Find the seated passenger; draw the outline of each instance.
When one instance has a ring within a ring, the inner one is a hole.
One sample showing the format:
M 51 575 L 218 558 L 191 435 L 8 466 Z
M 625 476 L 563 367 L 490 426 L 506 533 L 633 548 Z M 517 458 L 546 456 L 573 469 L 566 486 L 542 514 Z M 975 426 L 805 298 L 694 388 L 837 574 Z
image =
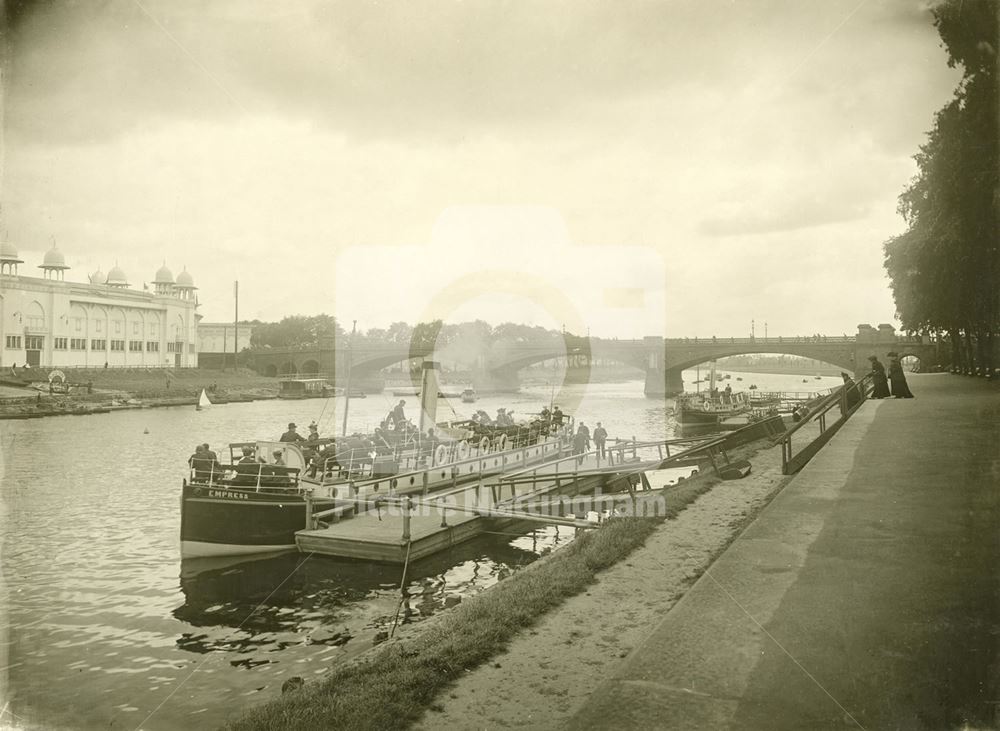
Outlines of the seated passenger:
M 294 422 L 288 424 L 288 430 L 280 437 L 279 441 L 289 443 L 296 443 L 305 441 L 305 438 L 296 431 L 296 425 Z

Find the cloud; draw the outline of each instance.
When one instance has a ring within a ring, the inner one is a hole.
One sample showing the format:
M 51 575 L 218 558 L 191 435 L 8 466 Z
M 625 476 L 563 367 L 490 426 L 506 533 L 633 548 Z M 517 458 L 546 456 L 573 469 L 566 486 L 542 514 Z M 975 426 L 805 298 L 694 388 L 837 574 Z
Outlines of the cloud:
M 150 0 L 139 3 L 114 0 L 100 5 L 55 1 L 21 13 L 13 37 L 8 112 L 10 130 L 25 139 L 83 144 L 178 120 L 230 119 L 281 114 L 353 136 L 430 136 L 454 141 L 473 131 L 505 130 L 513 125 L 563 123 L 593 103 L 611 104 L 651 93 L 668 94 L 706 87 L 735 92 L 749 80 L 774 68 L 778 74 L 802 60 L 843 17 L 850 3 L 834 3 L 815 8 L 787 2 L 739 2 L 709 10 L 694 0 L 666 3 L 559 0 L 527 5 L 496 0 L 472 3 L 417 0 L 405 3 L 299 0 L 279 4 Z M 895 0 L 876 4 L 879 17 L 908 3 Z M 884 21 L 881 36 L 896 31 Z

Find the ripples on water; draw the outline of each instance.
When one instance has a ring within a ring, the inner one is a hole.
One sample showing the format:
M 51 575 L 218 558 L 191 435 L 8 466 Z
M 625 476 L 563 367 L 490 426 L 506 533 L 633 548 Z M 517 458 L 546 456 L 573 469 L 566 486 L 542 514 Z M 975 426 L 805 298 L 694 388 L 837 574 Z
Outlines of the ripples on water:
M 125 411 L 102 415 L 0 422 L 5 529 L 2 557 L 7 596 L 7 700 L 16 725 L 40 728 L 214 728 L 252 703 L 273 697 L 288 676 L 317 677 L 336 662 L 369 648 L 376 633 L 390 628 L 400 600 L 401 568 L 288 554 L 260 559 L 179 561 L 179 494 L 187 458 L 197 443 L 207 441 L 221 454 L 228 441 L 278 438 L 288 421 L 319 421 L 323 435 L 339 431 L 342 400 L 218 405 L 200 413 L 190 407 Z M 544 526 L 524 535 L 489 535 L 412 565 L 400 614 L 402 624 L 413 623 L 478 592 L 573 537 L 570 529 Z M 662 402 L 643 398 L 641 382 L 569 387 L 576 415 L 592 427 L 601 420 L 612 437 L 662 438 L 673 431 Z M 551 390 L 539 387 L 508 396 L 483 398 L 475 404 L 442 404 L 438 418 L 469 416 L 475 409 L 513 408 L 519 417 L 549 404 Z M 350 404 L 351 430 L 374 426 L 397 400 L 388 391 Z M 838 378 L 809 383 L 814 388 L 830 386 Z

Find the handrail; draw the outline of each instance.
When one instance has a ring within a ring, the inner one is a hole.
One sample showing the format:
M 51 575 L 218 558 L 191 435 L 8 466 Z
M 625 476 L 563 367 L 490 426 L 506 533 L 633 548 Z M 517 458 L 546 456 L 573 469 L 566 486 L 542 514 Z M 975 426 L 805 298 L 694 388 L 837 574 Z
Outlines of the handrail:
M 872 374 L 867 374 L 857 382 L 840 386 L 832 393 L 825 397 L 810 410 L 808 415 L 786 431 L 779 441 L 782 447 L 782 471 L 784 475 L 793 474 L 800 470 L 866 400 L 872 383 Z M 792 437 L 808 423 L 818 421 L 820 426 L 820 434 L 803 447 L 797 453 L 793 453 Z M 840 407 L 841 414 L 839 419 L 828 427 L 826 423 L 826 414 L 836 406 Z M 851 392 L 857 395 L 857 401 L 852 404 L 849 399 Z

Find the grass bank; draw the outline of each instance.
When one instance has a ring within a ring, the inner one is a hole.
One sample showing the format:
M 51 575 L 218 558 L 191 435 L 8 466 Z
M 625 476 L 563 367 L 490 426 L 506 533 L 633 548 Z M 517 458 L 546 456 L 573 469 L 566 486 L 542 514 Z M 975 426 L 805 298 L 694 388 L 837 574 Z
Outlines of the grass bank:
M 528 627 L 547 612 L 594 583 L 597 573 L 629 555 L 667 518 L 674 516 L 719 479 L 707 475 L 666 490 L 666 515 L 658 518 L 618 518 L 582 535 L 566 547 L 513 575 L 483 594 L 466 601 L 411 637 L 382 647 L 354 664 L 336 669 L 321 680 L 251 710 L 228 727 L 239 731 L 289 729 L 403 729 L 417 720 L 428 707 L 433 708 L 436 695 L 464 673 L 500 653 L 514 636 Z

